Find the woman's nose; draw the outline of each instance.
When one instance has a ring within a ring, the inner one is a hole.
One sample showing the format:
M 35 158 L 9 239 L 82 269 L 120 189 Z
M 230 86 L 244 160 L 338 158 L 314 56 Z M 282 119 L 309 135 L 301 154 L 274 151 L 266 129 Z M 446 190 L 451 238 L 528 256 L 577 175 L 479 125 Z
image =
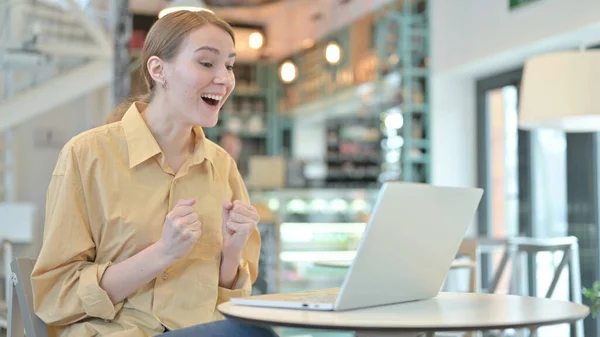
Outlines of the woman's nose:
M 216 83 L 223 84 L 229 84 L 232 80 L 232 74 L 226 69 L 222 69 L 224 70 L 217 71 L 217 74 L 216 72 L 214 80 Z

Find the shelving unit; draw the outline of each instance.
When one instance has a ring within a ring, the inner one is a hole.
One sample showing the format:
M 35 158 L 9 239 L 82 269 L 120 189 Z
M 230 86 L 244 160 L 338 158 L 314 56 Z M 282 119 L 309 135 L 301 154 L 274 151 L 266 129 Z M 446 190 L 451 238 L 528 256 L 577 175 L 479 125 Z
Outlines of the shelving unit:
M 347 118 L 330 118 L 327 123 L 327 170 L 326 187 L 377 187 L 380 172 L 381 152 L 380 148 L 381 134 L 379 128 L 379 119 L 371 117 L 365 117 Z
M 326 46 L 329 41 L 335 41 L 341 46 L 342 50 L 349 50 L 351 41 L 351 26 L 343 27 L 342 28 L 328 36 L 327 38 L 317 42 L 313 47 L 291 57 L 294 61 L 298 69 L 298 79 L 292 85 L 285 85 L 281 88 L 283 93 L 279 98 L 279 109 L 283 112 L 288 111 L 300 105 L 321 100 L 345 87 L 352 87 L 352 79 L 349 75 L 347 68 L 351 65 L 351 55 L 344 55 L 336 66 L 328 65 L 323 52 Z
M 294 83 L 283 86 L 279 107 L 284 114 L 304 122 L 313 120 L 327 125 L 325 146 L 326 152 L 325 164 L 328 170 L 324 187 L 375 188 L 382 182 L 388 180 L 397 180 L 428 183 L 431 179 L 429 101 L 429 78 L 428 59 L 429 51 L 428 2 L 424 0 L 399 0 L 325 37 L 312 48 L 289 58 L 297 64 L 299 76 Z M 332 66 L 326 63 L 323 50 L 329 41 L 335 41 L 342 47 L 344 56 L 339 64 Z M 371 127 L 379 131 L 378 137 L 370 132 L 367 140 L 363 141 L 356 135 Z M 355 130 L 352 139 L 342 139 L 341 134 L 352 134 L 343 130 Z M 376 154 L 371 149 L 376 142 L 380 148 Z
M 379 57 L 381 61 L 379 69 L 380 76 L 395 71 L 399 72 L 401 80 L 401 86 L 398 104 L 386 112 L 382 122 L 382 128 L 386 136 L 386 140 L 382 149 L 386 156 L 386 160 L 383 165 L 383 173 L 384 179 L 394 179 L 417 182 L 430 182 L 431 165 L 430 161 L 429 84 L 428 58 L 429 54 L 428 27 L 428 4 L 426 0 L 417 1 L 405 0 L 386 8 L 380 15 L 376 29 L 377 40 L 376 44 Z M 385 117 L 389 114 L 399 114 L 402 118 L 395 118 L 403 121 L 396 123 L 386 123 Z
M 296 120 L 321 122 L 326 125 L 326 152 L 325 163 L 329 169 L 329 180 L 344 165 L 369 161 L 373 161 L 383 172 L 396 171 L 397 177 L 378 177 L 377 182 L 388 179 L 421 182 L 430 182 L 429 70 L 428 66 L 429 48 L 428 0 L 398 0 L 324 37 L 311 48 L 287 58 L 295 63 L 298 69 L 298 78 L 292 84 L 282 85 L 279 107 L 283 115 Z M 324 50 L 329 41 L 335 41 L 342 47 L 342 60 L 335 66 L 326 63 Z M 339 187 L 354 187 L 349 179 L 340 181 Z M 357 174 L 356 165 L 344 171 Z M 398 151 L 398 159 L 390 160 L 394 151 Z M 373 144 L 380 146 L 373 152 Z M 366 184 L 361 186 L 377 187 Z

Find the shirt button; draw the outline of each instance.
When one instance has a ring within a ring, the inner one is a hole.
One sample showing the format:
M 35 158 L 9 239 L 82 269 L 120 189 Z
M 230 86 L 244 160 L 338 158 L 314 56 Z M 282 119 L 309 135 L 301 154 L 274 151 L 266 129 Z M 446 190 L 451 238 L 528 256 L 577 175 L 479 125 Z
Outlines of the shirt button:
M 165 271 L 162 275 L 162 279 L 165 280 L 169 279 L 168 278 L 168 273 L 166 272 Z

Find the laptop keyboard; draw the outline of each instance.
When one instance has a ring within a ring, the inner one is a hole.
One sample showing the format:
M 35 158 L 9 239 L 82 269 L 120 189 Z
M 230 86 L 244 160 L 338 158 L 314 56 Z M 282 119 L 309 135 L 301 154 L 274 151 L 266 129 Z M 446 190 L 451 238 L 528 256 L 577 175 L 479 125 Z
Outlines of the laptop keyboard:
M 324 293 L 323 291 L 308 291 L 306 292 L 302 292 L 286 294 L 286 301 L 299 302 L 321 303 L 326 304 L 333 304 L 336 300 L 338 293 L 337 291 L 333 292 L 328 292 Z

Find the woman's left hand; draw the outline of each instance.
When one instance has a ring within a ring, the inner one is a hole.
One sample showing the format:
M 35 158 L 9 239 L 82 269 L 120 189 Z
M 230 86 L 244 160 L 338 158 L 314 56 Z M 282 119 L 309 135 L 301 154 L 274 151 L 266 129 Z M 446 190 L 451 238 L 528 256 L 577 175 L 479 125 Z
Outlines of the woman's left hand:
M 255 229 L 259 221 L 259 217 L 256 208 L 249 204 L 237 200 L 232 203 L 229 201 L 223 201 L 222 205 L 223 209 L 223 222 L 222 226 L 223 232 L 223 243 L 222 254 L 224 258 L 234 261 L 238 261 L 241 259 L 242 251 L 246 244 L 250 236 Z

